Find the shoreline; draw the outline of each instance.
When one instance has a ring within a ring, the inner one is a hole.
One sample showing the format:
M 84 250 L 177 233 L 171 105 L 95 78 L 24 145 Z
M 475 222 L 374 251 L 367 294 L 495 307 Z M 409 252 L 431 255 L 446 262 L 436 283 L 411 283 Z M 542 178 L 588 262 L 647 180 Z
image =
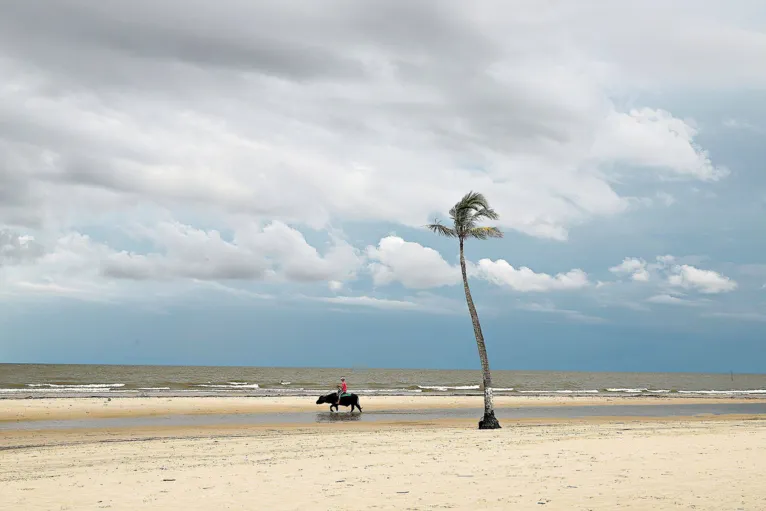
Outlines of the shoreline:
M 289 398 L 310 398 L 333 393 L 332 389 L 285 389 L 263 388 L 245 391 L 235 388 L 218 390 L 180 389 L 111 389 L 87 388 L 52 390 L 48 389 L 0 388 L 0 402 L 7 399 L 110 398 L 206 397 Z M 766 389 L 744 390 L 689 390 L 669 391 L 620 389 L 616 390 L 523 390 L 493 389 L 494 397 L 514 397 L 523 398 L 546 397 L 631 397 L 687 399 L 694 398 L 766 399 Z M 361 398 L 378 397 L 482 397 L 485 393 L 476 391 L 446 390 L 445 391 L 397 389 L 362 389 L 351 391 Z
M 247 397 L 195 396 L 171 397 L 165 396 L 147 397 L 122 396 L 118 397 L 73 397 L 0 399 L 0 423 L 89 419 L 107 419 L 191 415 L 227 415 L 326 412 L 330 405 L 315 405 L 315 397 L 282 396 L 278 397 Z M 591 406 L 660 405 L 664 406 L 706 404 L 766 404 L 766 398 L 761 397 L 697 396 L 596 396 L 557 395 L 553 396 L 495 396 L 494 400 L 496 409 L 546 407 Z M 483 402 L 482 396 L 462 396 L 419 395 L 415 396 L 360 396 L 360 403 L 365 411 L 378 412 L 394 410 L 398 411 L 450 409 L 481 409 Z

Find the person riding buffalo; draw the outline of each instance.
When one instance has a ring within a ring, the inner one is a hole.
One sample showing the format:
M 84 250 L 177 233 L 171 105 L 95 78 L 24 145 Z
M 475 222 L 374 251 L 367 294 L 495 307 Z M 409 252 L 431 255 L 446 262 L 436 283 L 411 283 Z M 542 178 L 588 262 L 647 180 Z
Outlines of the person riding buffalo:
M 338 385 L 337 390 L 338 388 L 337 395 L 337 400 L 336 404 L 339 404 L 342 394 L 347 393 L 348 388 L 345 379 L 345 377 L 341 377 L 341 383 Z

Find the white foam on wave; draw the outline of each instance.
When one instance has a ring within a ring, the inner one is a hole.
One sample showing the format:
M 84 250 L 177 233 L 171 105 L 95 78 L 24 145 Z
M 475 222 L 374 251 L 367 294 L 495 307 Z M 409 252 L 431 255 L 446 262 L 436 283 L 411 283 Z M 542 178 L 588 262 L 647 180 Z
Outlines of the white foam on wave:
M 166 390 L 170 390 L 170 387 L 143 387 L 141 388 L 136 389 L 138 390 L 151 391 Z
M 418 385 L 419 389 L 428 390 L 444 391 L 455 390 L 477 390 L 481 387 L 478 385 L 452 386 L 422 386 Z
M 604 390 L 608 391 L 606 392 L 627 393 L 639 393 L 648 391 L 648 389 L 646 388 L 609 388 Z
M 103 387 L 93 388 L 41 388 L 0 388 L 0 394 L 9 393 L 30 393 L 53 394 L 80 393 L 122 393 L 135 392 L 135 390 L 128 389 L 126 390 Z
M 292 383 L 288 381 L 281 381 L 280 384 L 283 385 L 289 385 Z
M 380 393 L 422 393 L 422 389 L 361 389 L 352 391 L 355 393 L 365 394 Z
M 693 390 L 689 391 L 685 390 L 677 391 L 681 394 L 686 394 L 729 395 L 737 395 L 762 394 L 766 394 L 766 389 L 757 389 L 753 390 Z
M 516 390 L 513 388 L 500 388 L 494 387 L 491 389 L 495 392 L 510 392 Z
M 198 384 L 193 386 L 197 387 L 208 388 L 233 390 L 242 389 L 256 389 L 260 388 L 258 384 L 238 383 L 228 383 L 226 384 Z
M 84 384 L 80 385 L 72 384 L 54 384 L 44 383 L 42 384 L 27 384 L 28 387 L 35 388 L 58 388 L 75 389 L 80 388 L 84 389 L 113 388 L 118 388 L 126 386 L 124 383 L 112 383 L 104 384 L 100 383 L 92 384 Z
M 531 394 L 597 394 L 600 392 L 597 390 L 571 390 L 567 389 L 565 390 L 525 390 L 519 391 L 520 393 Z

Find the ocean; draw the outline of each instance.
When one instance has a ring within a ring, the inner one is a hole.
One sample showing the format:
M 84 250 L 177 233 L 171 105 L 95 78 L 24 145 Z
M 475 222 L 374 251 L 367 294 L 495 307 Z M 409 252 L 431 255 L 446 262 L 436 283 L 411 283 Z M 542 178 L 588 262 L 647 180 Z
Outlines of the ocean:
M 243 367 L 8 364 L 0 364 L 0 398 L 114 396 L 174 396 L 183 395 L 206 396 L 275 396 L 279 395 L 314 396 L 333 391 L 340 377 L 346 376 L 350 391 L 358 394 L 399 395 L 480 395 L 481 371 L 474 370 L 366 369 Z M 595 372 L 523 371 L 492 370 L 495 394 L 522 395 L 570 394 L 575 395 L 656 395 L 679 394 L 765 397 L 766 393 L 766 374 L 638 373 Z

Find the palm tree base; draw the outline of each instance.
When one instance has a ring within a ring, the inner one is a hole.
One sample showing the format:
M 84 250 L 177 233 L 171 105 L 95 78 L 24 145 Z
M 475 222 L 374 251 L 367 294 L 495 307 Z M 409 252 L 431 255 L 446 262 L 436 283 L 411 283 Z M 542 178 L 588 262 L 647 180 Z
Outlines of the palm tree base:
M 495 416 L 494 411 L 489 413 L 485 413 L 483 419 L 479 421 L 479 430 L 488 429 L 501 429 L 501 425 Z

